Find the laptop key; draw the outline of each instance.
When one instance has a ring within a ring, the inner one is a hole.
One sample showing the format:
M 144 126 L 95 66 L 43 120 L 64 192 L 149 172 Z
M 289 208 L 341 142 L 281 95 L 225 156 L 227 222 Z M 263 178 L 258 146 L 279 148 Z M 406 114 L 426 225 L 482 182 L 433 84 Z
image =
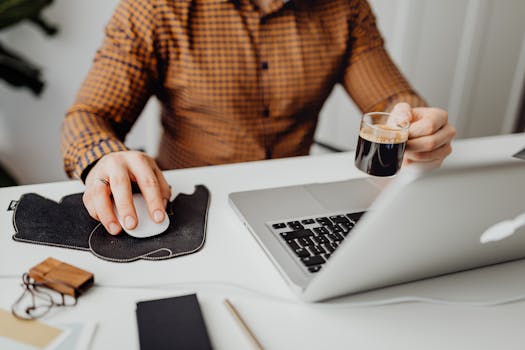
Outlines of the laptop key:
M 295 253 L 298 257 L 303 258 L 309 257 L 312 255 L 307 250 L 303 248 L 300 248 L 295 250 Z
M 279 229 L 286 228 L 286 224 L 284 223 L 276 223 L 272 225 L 272 228 L 277 229 Z
M 327 228 L 329 232 L 334 233 L 344 232 L 343 231 L 343 230 L 340 226 L 336 225 L 329 225 L 331 226 L 326 226 L 326 228 Z
M 311 266 L 307 269 L 312 273 L 316 273 L 316 272 L 320 271 L 320 270 L 322 266 L 321 265 L 317 265 L 315 266 Z
M 325 243 L 329 243 L 329 241 L 325 236 L 321 235 L 317 236 L 315 236 L 311 238 L 313 241 L 319 245 Z
M 339 242 L 343 240 L 345 238 L 337 233 L 327 234 L 329 240 L 333 243 L 335 242 Z
M 283 239 L 288 240 L 294 239 L 308 237 L 313 235 L 313 232 L 309 229 L 301 229 L 303 230 L 298 230 L 294 231 L 284 232 L 280 234 Z
M 318 227 L 313 229 L 315 233 L 320 235 L 323 234 L 327 234 L 330 232 L 325 228 L 327 227 Z
M 299 238 L 298 241 L 299 245 L 304 248 L 304 247 L 313 246 L 314 244 L 310 238 L 306 237 L 302 238 Z
M 293 230 L 299 230 L 304 229 L 304 226 L 298 221 L 292 221 L 287 223 L 288 227 Z
M 315 221 L 312 219 L 304 219 L 306 220 L 302 220 L 301 223 L 305 225 L 308 225 L 315 224 Z
M 324 253 L 324 249 L 323 249 L 319 246 L 309 246 L 308 249 L 312 255 L 319 255 L 323 253 Z
M 347 234 L 354 226 L 354 224 L 350 223 L 346 224 L 339 224 L 343 231 L 343 233 Z
M 329 243 L 327 244 L 323 244 L 322 246 L 327 252 L 331 254 L 332 253 L 336 250 L 335 249 L 332 245 L 333 244 Z
M 323 237 L 325 241 L 323 243 L 329 244 L 330 243 L 334 241 L 332 240 L 330 240 L 329 237 L 331 234 L 329 233 L 321 236 L 318 237 Z
M 332 225 L 332 222 L 326 217 L 320 217 L 315 220 L 320 224 L 324 226 L 328 225 Z
M 291 249 L 295 251 L 296 250 L 301 248 L 298 243 L 294 240 L 287 240 L 287 242 Z
M 353 222 L 355 223 L 367 212 L 359 212 L 357 213 L 351 213 L 345 215 Z
M 335 223 L 341 224 L 344 223 L 350 223 L 350 221 L 345 217 L 347 216 L 341 215 L 337 215 L 335 216 L 330 216 L 330 219 Z
M 310 257 L 306 257 L 301 259 L 301 260 L 303 263 L 305 265 L 309 267 L 311 266 L 323 264 L 325 261 L 323 257 L 321 256 L 314 256 Z
M 321 245 L 317 245 L 319 246 L 316 246 L 319 251 L 321 251 L 321 253 L 323 256 L 327 253 L 330 253 Z

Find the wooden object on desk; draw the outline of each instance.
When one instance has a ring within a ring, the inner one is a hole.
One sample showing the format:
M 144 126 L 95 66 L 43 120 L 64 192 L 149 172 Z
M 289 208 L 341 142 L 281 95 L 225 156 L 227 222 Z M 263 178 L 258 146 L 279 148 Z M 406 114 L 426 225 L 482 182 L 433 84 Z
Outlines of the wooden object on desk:
M 225 305 L 235 319 L 241 327 L 244 332 L 248 337 L 251 341 L 254 346 L 257 350 L 264 350 L 264 349 L 261 344 L 258 340 L 255 335 L 251 330 L 246 323 L 242 318 L 235 307 L 233 305 L 228 299 L 225 299 L 224 302 Z
M 38 283 L 41 283 L 50 288 L 61 293 L 77 298 L 81 294 L 94 284 L 94 274 L 50 257 L 29 270 L 29 276 Z

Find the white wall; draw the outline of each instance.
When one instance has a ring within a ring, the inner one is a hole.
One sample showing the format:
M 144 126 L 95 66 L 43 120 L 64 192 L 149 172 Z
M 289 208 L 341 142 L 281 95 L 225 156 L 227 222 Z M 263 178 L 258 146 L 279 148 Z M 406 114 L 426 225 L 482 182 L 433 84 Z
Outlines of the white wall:
M 449 110 L 451 122 L 458 128 L 458 138 L 490 135 L 510 132 L 517 116 L 525 79 L 525 0 L 370 0 L 377 14 L 379 24 L 393 58 L 415 88 L 432 105 Z M 320 140 L 335 144 L 344 149 L 353 149 L 355 145 L 360 112 L 345 99 L 343 89 L 336 89 L 323 109 L 319 128 L 316 137 Z
M 395 60 L 419 92 L 432 104 L 451 110 L 451 119 L 458 127 L 462 137 L 495 134 L 508 130 L 517 112 L 525 70 L 525 0 L 371 0 L 389 49 Z M 35 98 L 24 90 L 12 90 L 0 82 L 0 161 L 9 166 L 18 179 L 24 183 L 56 181 L 65 179 L 59 148 L 59 129 L 65 111 L 72 102 L 76 92 L 89 67 L 95 51 L 100 44 L 103 34 L 102 30 L 118 0 L 58 0 L 46 13 L 47 17 L 60 25 L 61 31 L 57 37 L 46 38 L 30 25 L 23 25 L 0 34 L 3 41 L 42 65 L 48 85 L 41 98 Z M 337 87 L 323 110 L 317 135 L 319 139 L 350 149 L 354 147 L 359 114 L 342 89 Z M 144 147 L 149 153 L 154 154 L 159 130 L 156 105 L 150 103 L 145 113 L 128 138 L 130 147 Z
M 65 112 L 73 101 L 77 90 L 91 65 L 92 59 L 103 38 L 103 28 L 119 0 L 59 0 L 45 12 L 46 18 L 60 26 L 59 36 L 48 38 L 32 25 L 24 24 L 3 32 L 0 37 L 9 47 L 17 50 L 44 68 L 44 76 L 47 83 L 42 96 L 38 98 L 34 97 L 26 90 L 14 90 L 0 82 L 0 161 L 8 167 L 21 183 L 34 183 L 56 181 L 67 179 L 63 170 L 59 134 L 60 128 Z M 133 147 L 141 147 L 153 152 L 157 145 L 148 141 L 154 139 L 155 128 L 145 126 L 146 118 L 141 118 L 129 138 L 129 144 Z M 147 118 L 156 120 L 156 109 L 154 104 L 149 104 L 145 112 Z
M 16 177 L 23 183 L 45 182 L 65 179 L 59 147 L 59 129 L 66 110 L 73 100 L 76 92 L 90 64 L 96 48 L 100 43 L 103 34 L 101 30 L 117 1 L 99 0 L 82 1 L 78 0 L 59 0 L 45 13 L 47 18 L 60 25 L 60 34 L 53 38 L 44 37 L 36 28 L 26 23 L 1 34 L 4 42 L 44 68 L 44 74 L 47 85 L 42 96 L 36 99 L 26 90 L 13 90 L 1 82 L 0 87 L 0 125 L 6 136 L 0 148 L 0 161 L 9 166 Z

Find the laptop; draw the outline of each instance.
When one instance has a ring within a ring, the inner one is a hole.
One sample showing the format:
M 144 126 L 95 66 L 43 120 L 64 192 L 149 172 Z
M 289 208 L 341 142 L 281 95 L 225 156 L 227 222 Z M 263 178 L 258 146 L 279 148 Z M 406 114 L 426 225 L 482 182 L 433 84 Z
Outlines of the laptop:
M 229 194 L 230 204 L 292 289 L 304 301 L 317 301 L 440 275 L 518 259 L 525 257 L 525 222 L 519 223 L 525 212 L 525 161 L 511 156 L 525 146 L 525 134 L 517 136 L 508 136 L 456 142 L 454 149 L 461 154 L 432 171 L 423 171 L 416 166 L 403 168 L 393 179 L 365 177 L 337 182 L 312 184 L 238 192 Z

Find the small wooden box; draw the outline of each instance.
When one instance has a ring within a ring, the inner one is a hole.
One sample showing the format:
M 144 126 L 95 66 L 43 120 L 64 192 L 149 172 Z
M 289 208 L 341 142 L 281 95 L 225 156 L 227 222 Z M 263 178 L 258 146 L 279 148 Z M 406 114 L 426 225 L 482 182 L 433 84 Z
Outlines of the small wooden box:
M 29 276 L 36 282 L 44 284 L 47 287 L 59 292 L 76 298 L 94 284 L 94 274 L 50 257 L 29 270 Z

